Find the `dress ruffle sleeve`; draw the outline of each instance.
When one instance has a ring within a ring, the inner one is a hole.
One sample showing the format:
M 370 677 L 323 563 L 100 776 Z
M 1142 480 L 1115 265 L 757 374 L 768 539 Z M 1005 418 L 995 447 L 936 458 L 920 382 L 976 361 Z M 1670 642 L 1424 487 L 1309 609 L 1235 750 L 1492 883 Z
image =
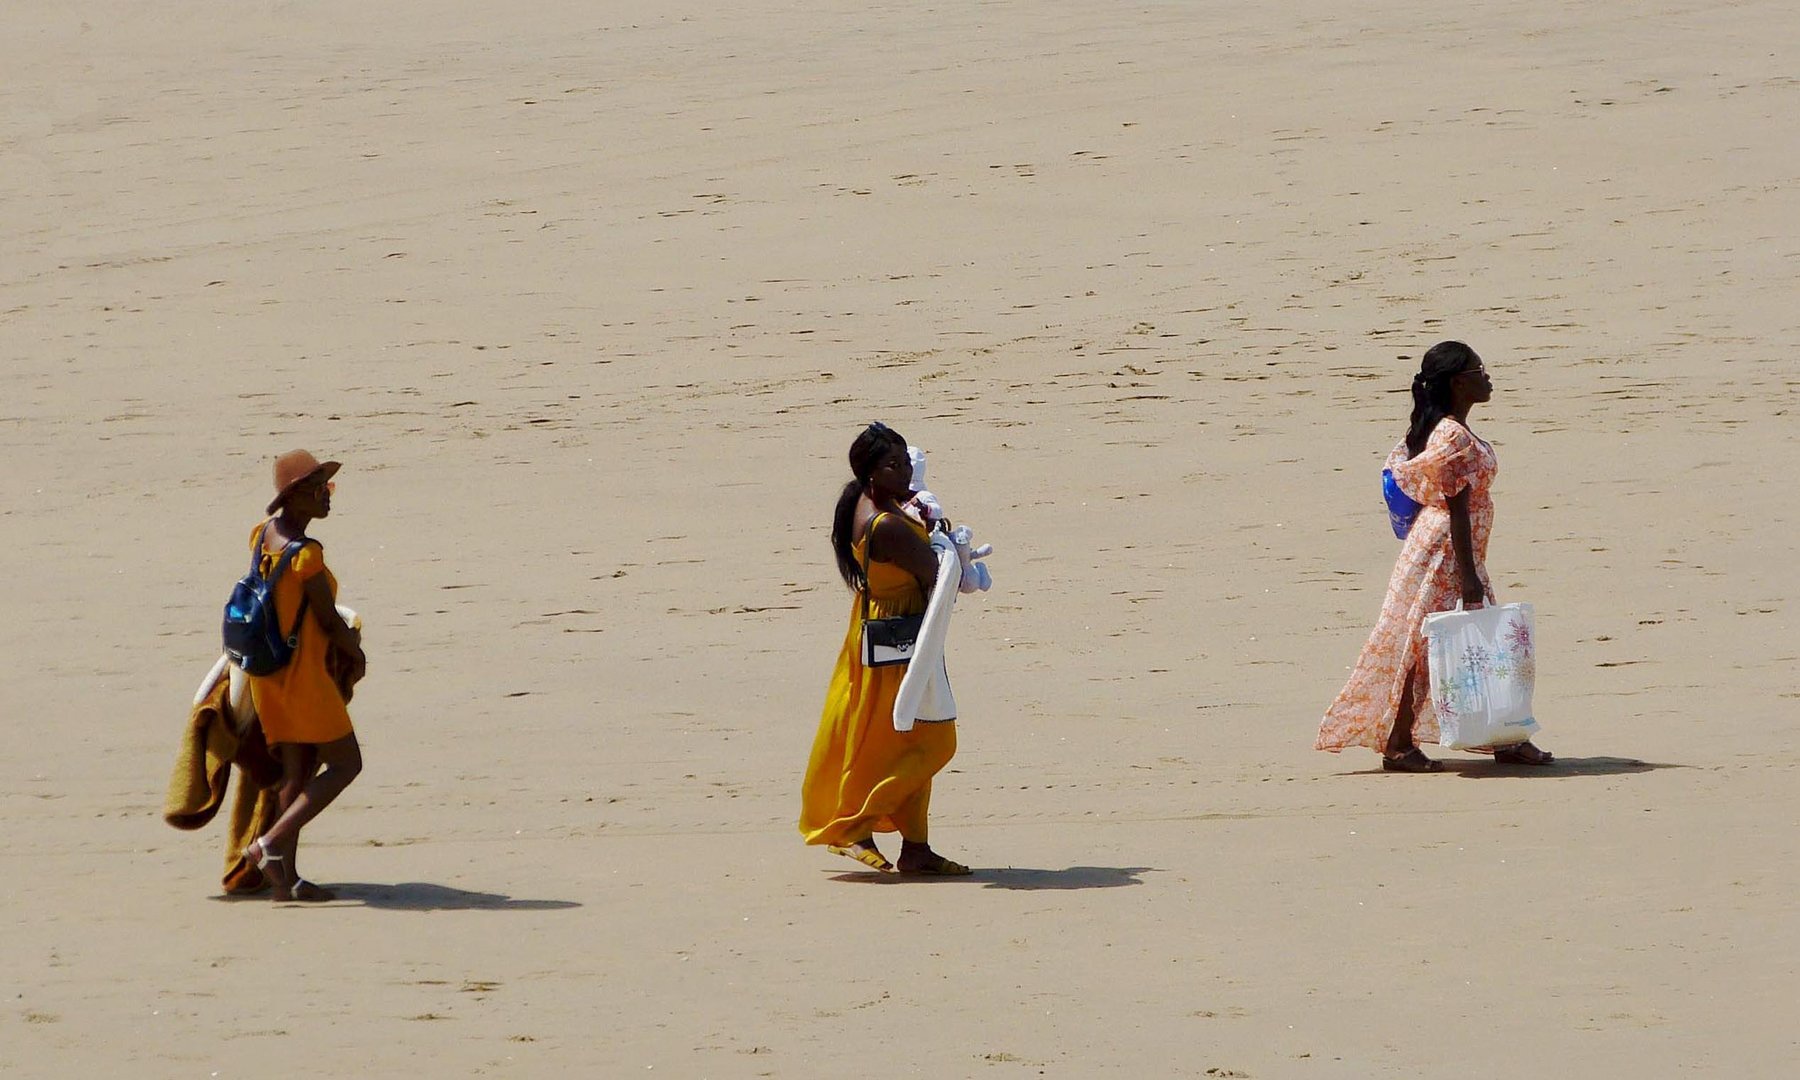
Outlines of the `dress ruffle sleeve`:
M 1478 441 L 1464 426 L 1447 418 L 1438 423 L 1424 448 L 1417 456 L 1407 459 L 1404 439 L 1390 455 L 1387 464 L 1401 490 L 1422 505 L 1444 507 L 1448 499 L 1460 493 L 1472 483 L 1482 466 Z

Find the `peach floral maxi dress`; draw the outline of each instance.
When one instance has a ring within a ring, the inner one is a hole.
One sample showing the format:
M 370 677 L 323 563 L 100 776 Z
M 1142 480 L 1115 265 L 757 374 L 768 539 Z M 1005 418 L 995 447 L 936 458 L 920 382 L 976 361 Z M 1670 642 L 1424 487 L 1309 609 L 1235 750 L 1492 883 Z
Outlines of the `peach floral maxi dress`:
M 1483 588 L 1491 602 L 1493 594 L 1484 564 L 1494 517 L 1490 489 L 1498 468 L 1493 448 L 1451 417 L 1439 421 L 1420 454 L 1408 460 L 1404 439 L 1391 452 L 1386 462 L 1399 488 L 1421 505 L 1394 567 L 1379 618 L 1346 685 L 1329 708 L 1321 724 L 1314 748 L 1335 752 L 1354 745 L 1382 752 L 1392 731 L 1407 677 L 1411 676 L 1415 742 L 1438 742 L 1439 724 L 1431 703 L 1422 622 L 1427 614 L 1454 608 L 1462 593 L 1452 542 L 1447 499 L 1467 489 L 1474 557 Z

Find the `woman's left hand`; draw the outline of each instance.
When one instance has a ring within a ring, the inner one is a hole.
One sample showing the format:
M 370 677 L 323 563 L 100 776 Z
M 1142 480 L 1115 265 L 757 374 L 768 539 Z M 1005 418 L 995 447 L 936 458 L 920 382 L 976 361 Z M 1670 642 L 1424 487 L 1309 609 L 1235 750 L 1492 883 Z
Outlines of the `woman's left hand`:
M 1465 580 L 1461 590 L 1461 599 L 1465 609 L 1473 609 L 1485 606 L 1489 599 L 1485 588 L 1477 577 L 1473 582 Z

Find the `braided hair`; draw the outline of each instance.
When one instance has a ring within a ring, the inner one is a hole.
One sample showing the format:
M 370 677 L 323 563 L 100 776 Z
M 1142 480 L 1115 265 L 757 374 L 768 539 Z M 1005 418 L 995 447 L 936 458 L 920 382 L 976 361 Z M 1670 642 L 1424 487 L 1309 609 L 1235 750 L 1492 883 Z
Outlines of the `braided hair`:
M 1474 350 L 1462 342 L 1444 341 L 1433 346 L 1423 355 L 1420 371 L 1414 376 L 1411 389 L 1414 405 L 1406 438 L 1409 458 L 1417 456 L 1423 449 L 1439 421 L 1450 414 L 1452 409 L 1452 381 L 1455 376 L 1481 360 Z
M 858 500 L 868 485 L 872 472 L 896 446 L 903 452 L 907 445 L 905 439 L 881 422 L 871 424 L 858 435 L 850 447 L 848 458 L 853 477 L 843 488 L 834 511 L 831 542 L 841 576 L 851 589 L 859 591 L 867 586 L 864 571 L 853 551 L 855 515 Z

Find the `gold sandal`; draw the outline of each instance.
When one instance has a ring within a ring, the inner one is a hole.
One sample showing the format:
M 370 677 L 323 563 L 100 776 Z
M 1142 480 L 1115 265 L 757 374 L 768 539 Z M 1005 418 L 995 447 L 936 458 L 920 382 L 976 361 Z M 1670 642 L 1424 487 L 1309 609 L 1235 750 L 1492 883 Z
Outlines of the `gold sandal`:
M 828 845 L 828 851 L 853 859 L 879 872 L 890 873 L 894 872 L 894 866 L 876 849 L 871 841 L 846 846 Z

